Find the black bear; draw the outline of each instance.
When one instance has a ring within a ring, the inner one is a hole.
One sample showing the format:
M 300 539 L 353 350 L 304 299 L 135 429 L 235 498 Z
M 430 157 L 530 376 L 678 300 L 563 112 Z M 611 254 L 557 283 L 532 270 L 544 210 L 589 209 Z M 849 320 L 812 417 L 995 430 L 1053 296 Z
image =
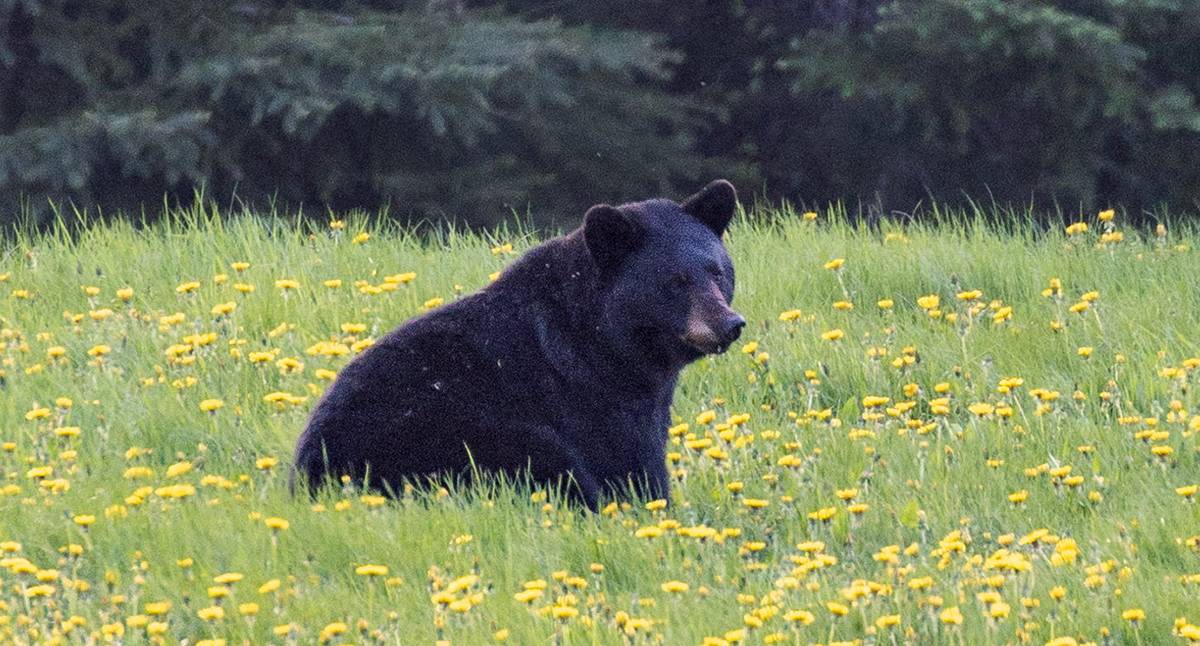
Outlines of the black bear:
M 483 290 L 406 322 L 347 364 L 315 407 L 298 442 L 293 473 L 315 489 L 325 478 L 346 476 L 373 489 L 398 492 L 405 481 L 420 482 L 431 476 L 464 476 L 489 472 L 565 485 L 573 496 L 594 510 L 602 497 L 636 494 L 650 499 L 667 498 L 669 484 L 664 452 L 673 393 L 682 368 L 704 355 L 723 352 L 738 338 L 746 320 L 730 308 L 735 273 L 721 238 L 735 210 L 736 193 L 729 181 L 717 180 L 681 203 L 659 198 L 620 206 L 598 205 L 588 210 L 580 228 L 531 249 Z

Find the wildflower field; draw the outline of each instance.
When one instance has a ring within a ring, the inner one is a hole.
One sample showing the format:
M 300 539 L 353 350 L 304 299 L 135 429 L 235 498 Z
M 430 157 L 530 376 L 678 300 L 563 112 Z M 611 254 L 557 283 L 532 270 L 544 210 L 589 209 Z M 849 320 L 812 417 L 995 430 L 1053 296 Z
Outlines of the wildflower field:
M 740 281 L 734 305 L 750 322 L 737 347 L 686 369 L 676 396 L 668 457 L 674 477 L 672 500 L 613 504 L 597 515 L 564 506 L 555 493 L 501 487 L 410 492 L 396 502 L 347 487 L 314 500 L 289 494 L 287 465 L 307 412 L 342 365 L 401 321 L 480 287 L 538 238 L 515 231 L 421 236 L 352 219 L 319 226 L 218 216 L 198 211 L 140 231 L 123 223 L 8 238 L 0 248 L 0 639 L 12 643 L 368 643 L 805 644 L 1200 643 L 1200 252 L 1194 231 L 1124 229 L 1120 213 L 1087 214 L 1068 227 L 990 226 L 979 217 L 957 217 L 958 224 L 856 228 L 837 213 L 760 212 L 741 218 L 726 237 Z

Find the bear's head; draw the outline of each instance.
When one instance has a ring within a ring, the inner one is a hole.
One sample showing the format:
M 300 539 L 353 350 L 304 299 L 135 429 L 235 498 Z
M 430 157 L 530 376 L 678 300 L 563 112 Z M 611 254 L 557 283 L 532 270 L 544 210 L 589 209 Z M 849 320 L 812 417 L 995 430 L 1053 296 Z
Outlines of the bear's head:
M 663 198 L 618 206 L 598 205 L 589 209 L 584 218 L 583 237 L 597 272 L 600 293 L 601 331 L 625 356 L 658 363 L 683 364 L 707 354 L 724 352 L 739 336 L 746 320 L 730 307 L 734 290 L 734 268 L 721 239 L 736 209 L 736 189 L 726 180 L 716 180 L 680 204 Z

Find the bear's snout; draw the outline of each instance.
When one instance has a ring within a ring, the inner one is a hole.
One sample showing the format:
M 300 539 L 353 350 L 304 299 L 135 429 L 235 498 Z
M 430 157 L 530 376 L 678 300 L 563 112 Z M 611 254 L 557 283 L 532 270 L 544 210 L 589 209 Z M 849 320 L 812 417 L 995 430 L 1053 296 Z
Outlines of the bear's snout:
M 719 322 L 709 323 L 699 317 L 691 317 L 688 327 L 682 338 L 685 343 L 706 354 L 719 354 L 725 352 L 731 344 L 738 339 L 746 323 L 745 319 L 736 312 L 726 309 L 719 318 Z
M 746 324 L 746 320 L 739 314 L 735 312 L 731 312 L 732 316 L 726 320 L 721 333 L 721 341 L 723 346 L 727 348 L 740 338 L 742 330 Z

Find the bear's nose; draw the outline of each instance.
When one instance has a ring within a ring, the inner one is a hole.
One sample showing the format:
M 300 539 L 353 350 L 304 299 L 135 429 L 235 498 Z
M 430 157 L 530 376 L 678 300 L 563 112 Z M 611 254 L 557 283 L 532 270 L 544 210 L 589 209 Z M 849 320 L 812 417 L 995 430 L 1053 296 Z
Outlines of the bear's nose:
M 723 345 L 728 346 L 737 340 L 746 324 L 745 320 L 741 315 L 736 314 L 725 322 L 721 337 Z

